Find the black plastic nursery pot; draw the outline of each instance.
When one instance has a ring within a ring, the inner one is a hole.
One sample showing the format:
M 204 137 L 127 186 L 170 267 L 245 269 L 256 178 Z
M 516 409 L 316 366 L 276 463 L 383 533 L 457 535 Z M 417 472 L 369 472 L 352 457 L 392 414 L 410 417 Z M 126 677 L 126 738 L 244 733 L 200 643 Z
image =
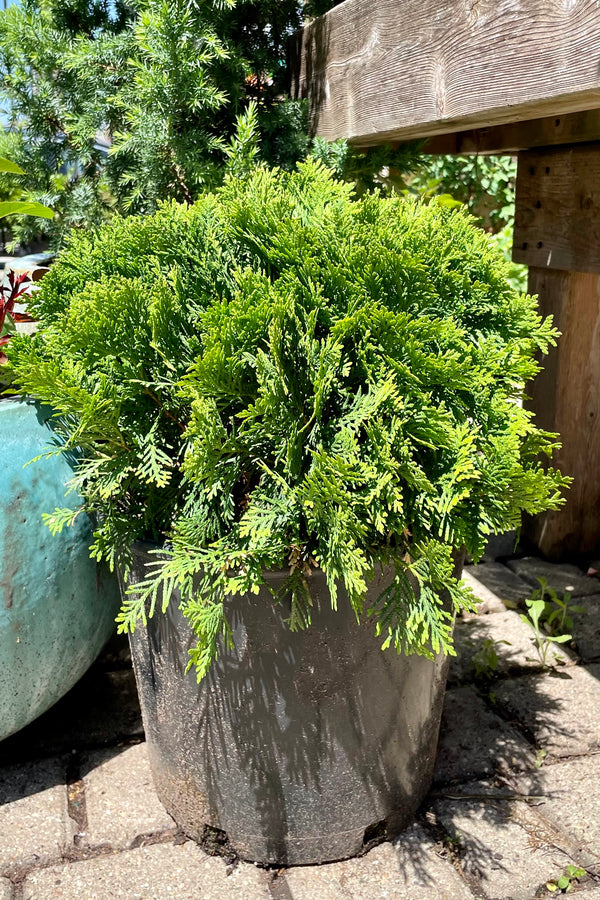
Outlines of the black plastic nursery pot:
M 312 864 L 354 856 L 377 838 L 396 833 L 409 823 L 429 788 L 433 772 L 447 670 L 447 659 L 397 655 L 393 648 L 382 653 L 371 619 L 359 624 L 342 590 L 334 613 L 323 574 L 312 575 L 313 623 L 309 630 L 291 633 L 285 623 L 290 611 L 285 602 L 275 604 L 269 590 L 236 599 L 228 610 L 236 649 L 222 649 L 206 678 L 199 685 L 194 671 L 185 672 L 194 637 L 173 596 L 166 614 L 157 614 L 131 636 L 131 647 L 152 771 L 159 798 L 180 827 L 193 839 L 202 840 L 210 834 L 242 858 L 262 864 Z M 130 582 L 144 579 L 149 547 L 141 544 L 134 548 L 135 562 Z M 372 584 L 370 599 L 375 599 L 386 584 L 381 577 Z M 276 571 L 269 576 L 272 585 L 280 584 L 286 573 Z

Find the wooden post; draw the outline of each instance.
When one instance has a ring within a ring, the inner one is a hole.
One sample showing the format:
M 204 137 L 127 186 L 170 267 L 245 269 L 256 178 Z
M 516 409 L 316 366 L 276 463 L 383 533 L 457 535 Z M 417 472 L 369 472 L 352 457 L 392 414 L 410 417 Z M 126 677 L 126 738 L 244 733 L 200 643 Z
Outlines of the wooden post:
M 538 295 L 541 315 L 552 314 L 562 337 L 544 362 L 545 368 L 530 387 L 530 403 L 540 427 L 561 433 L 562 449 L 556 453 L 552 463 L 575 479 L 561 511 L 545 514 L 525 523 L 524 533 L 548 559 L 595 555 L 600 552 L 600 275 L 600 143 L 524 153 L 519 156 L 513 259 L 529 264 L 529 292 Z

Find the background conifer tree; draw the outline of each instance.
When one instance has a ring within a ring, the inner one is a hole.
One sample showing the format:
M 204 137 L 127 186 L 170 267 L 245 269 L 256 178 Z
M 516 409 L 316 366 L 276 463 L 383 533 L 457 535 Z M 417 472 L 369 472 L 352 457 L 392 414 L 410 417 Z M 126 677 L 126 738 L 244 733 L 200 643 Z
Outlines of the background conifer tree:
M 161 199 L 193 200 L 206 188 L 220 184 L 240 118 L 253 100 L 262 138 L 257 154 L 264 160 L 290 169 L 307 151 L 303 106 L 283 98 L 286 42 L 309 7 L 296 0 L 87 0 L 23 0 L 0 15 L 0 71 L 8 129 L 0 138 L 0 155 L 14 159 L 26 172 L 30 198 L 43 201 L 57 212 L 48 234 L 56 245 L 70 227 L 99 223 L 116 211 L 126 213 L 151 213 Z M 41 223 L 26 221 L 14 224 L 13 233 L 20 244 L 30 243 Z M 254 140 L 246 121 L 246 139 Z

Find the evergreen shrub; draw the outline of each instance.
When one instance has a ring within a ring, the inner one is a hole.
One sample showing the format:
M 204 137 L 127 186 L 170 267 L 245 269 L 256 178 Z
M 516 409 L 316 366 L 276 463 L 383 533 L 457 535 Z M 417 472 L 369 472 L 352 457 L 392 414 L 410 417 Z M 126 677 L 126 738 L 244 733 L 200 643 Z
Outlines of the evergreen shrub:
M 521 401 L 525 383 L 540 370 L 535 356 L 557 337 L 550 321 L 537 315 L 535 299 L 515 291 L 506 279 L 507 265 L 489 238 L 463 210 L 374 193 L 354 200 L 351 186 L 335 180 L 320 163 L 308 161 L 291 174 L 259 169 L 245 181 L 230 177 L 221 188 L 190 206 L 166 203 L 151 217 L 116 219 L 95 232 L 74 234 L 29 305 L 42 322 L 35 337 L 15 336 L 9 350 L 9 371 L 19 390 L 54 407 L 57 450 L 79 455 L 73 485 L 82 493 L 85 509 L 98 517 L 92 554 L 126 568 L 132 541 L 149 537 L 164 547 L 145 580 L 124 602 L 119 625 L 125 631 L 166 603 L 175 584 L 199 641 L 190 658 L 200 677 L 207 671 L 221 635 L 228 637 L 227 598 L 238 592 L 257 592 L 266 569 L 287 568 L 286 590 L 292 597 L 291 629 L 311 624 L 310 573 L 318 566 L 326 575 L 333 603 L 341 582 L 357 615 L 371 613 L 383 644 L 410 653 L 452 652 L 452 614 L 443 604 L 439 592 L 448 591 L 454 612 L 471 605 L 473 597 L 453 575 L 452 551 L 464 548 L 477 560 L 490 533 L 519 526 L 521 515 L 558 507 L 566 479 L 539 461 L 555 447 L 555 437 L 536 428 Z M 372 609 L 363 609 L 366 585 L 378 566 L 393 566 L 396 578 Z M 72 510 L 56 510 L 45 518 L 56 532 L 73 519 Z

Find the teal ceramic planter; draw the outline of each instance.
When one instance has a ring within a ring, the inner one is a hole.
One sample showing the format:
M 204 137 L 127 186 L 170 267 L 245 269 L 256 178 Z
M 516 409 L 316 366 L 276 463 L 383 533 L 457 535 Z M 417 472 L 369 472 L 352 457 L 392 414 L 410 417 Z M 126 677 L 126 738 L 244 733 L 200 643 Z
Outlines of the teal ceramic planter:
M 0 521 L 0 717 L 0 740 L 19 730 L 45 711 L 69 690 L 90 666 L 115 628 L 114 621 L 119 604 L 117 579 L 90 558 L 88 550 L 91 540 L 90 520 L 82 516 L 59 536 L 53 536 L 42 521 L 41 513 L 78 503 L 73 493 L 65 497 L 65 485 L 73 475 L 68 460 L 61 455 L 23 467 L 50 445 L 51 432 L 45 422 L 50 414 L 33 403 L 2 400 L 0 404 L 0 445 L 3 470 Z

